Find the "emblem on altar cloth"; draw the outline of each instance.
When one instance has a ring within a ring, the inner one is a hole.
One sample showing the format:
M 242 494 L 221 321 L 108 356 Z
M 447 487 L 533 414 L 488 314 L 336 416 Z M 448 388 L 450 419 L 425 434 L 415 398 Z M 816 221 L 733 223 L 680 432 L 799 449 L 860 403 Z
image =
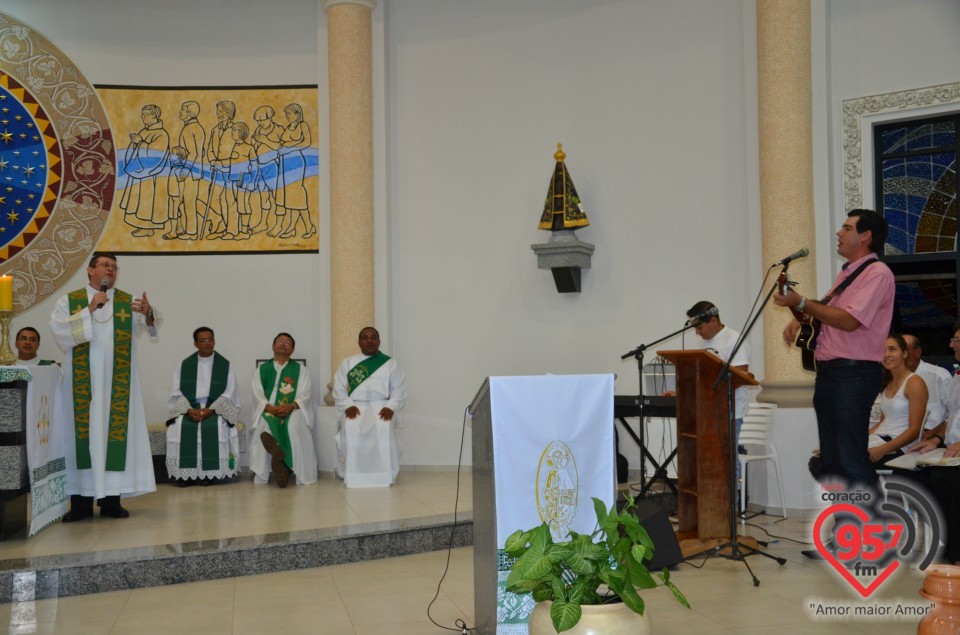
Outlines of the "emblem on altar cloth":
M 559 440 L 554 440 L 544 450 L 540 458 L 537 471 L 537 507 L 541 520 L 547 523 L 555 540 L 567 540 L 570 526 L 576 514 L 579 490 L 579 481 L 574 454 L 566 444 Z

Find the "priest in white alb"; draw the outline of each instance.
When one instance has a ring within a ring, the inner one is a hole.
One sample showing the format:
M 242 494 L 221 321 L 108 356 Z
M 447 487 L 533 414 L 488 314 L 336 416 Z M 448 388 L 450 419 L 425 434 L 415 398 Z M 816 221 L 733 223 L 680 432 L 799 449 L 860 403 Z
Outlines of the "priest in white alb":
M 212 328 L 201 326 L 193 334 L 196 351 L 175 367 L 172 392 L 168 402 L 168 416 L 166 465 L 170 478 L 175 479 L 181 488 L 196 482 L 207 485 L 219 480 L 235 476 L 239 470 L 239 440 L 235 425 L 239 418 L 240 411 L 233 368 L 228 360 L 215 351 L 215 337 Z
M 273 341 L 274 358 L 261 364 L 253 376 L 252 385 L 254 400 L 254 422 L 249 453 L 250 467 L 255 476 L 254 484 L 266 484 L 272 471 L 280 488 L 287 487 L 292 472 L 301 486 L 317 481 L 317 463 L 311 430 L 313 419 L 310 407 L 311 382 L 309 373 L 305 365 L 291 359 L 295 346 L 294 338 L 287 333 L 279 333 Z
M 155 491 L 156 487 L 138 367 L 137 338 L 146 330 L 154 340 L 161 320 L 144 293 L 137 298 L 114 287 L 119 272 L 116 257 L 110 254 L 94 253 L 87 269 L 89 284 L 59 298 L 51 315 L 50 325 L 59 346 L 67 354 L 64 360 L 63 410 L 65 421 L 74 421 L 74 430 L 66 451 L 67 491 L 71 496 L 71 509 L 63 518 L 63 522 L 73 522 L 93 516 L 93 499 L 97 498 L 101 517 L 126 518 L 130 513 L 120 505 L 120 497 L 129 497 Z
M 400 445 L 397 433 L 407 395 L 404 374 L 395 361 L 380 351 L 379 332 L 371 326 L 360 331 L 359 342 L 361 353 L 348 358 L 341 363 L 334 377 L 333 395 L 338 416 L 338 428 L 336 443 L 338 456 L 337 475 L 344 480 L 347 487 L 385 487 L 395 483 L 399 470 Z

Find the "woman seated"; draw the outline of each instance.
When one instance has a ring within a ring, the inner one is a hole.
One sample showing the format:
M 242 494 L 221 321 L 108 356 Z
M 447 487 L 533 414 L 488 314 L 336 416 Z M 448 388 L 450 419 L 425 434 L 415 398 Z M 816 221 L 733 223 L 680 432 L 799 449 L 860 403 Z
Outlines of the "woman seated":
M 902 336 L 893 334 L 887 338 L 882 363 L 884 368 L 882 388 L 880 398 L 881 420 L 869 431 L 883 442 L 872 444 L 868 451 L 872 462 L 878 466 L 895 457 L 903 454 L 903 449 L 918 440 L 923 426 L 927 407 L 928 393 L 926 385 L 922 378 L 910 371 L 906 366 L 907 346 Z

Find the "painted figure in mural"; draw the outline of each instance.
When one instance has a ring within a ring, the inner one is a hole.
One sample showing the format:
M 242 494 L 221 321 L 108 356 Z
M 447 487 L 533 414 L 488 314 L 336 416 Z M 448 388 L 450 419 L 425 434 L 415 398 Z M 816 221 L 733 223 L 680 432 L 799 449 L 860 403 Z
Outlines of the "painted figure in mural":
M 141 111 L 142 129 L 129 135 L 130 142 L 125 151 L 123 171 L 129 177 L 120 202 L 120 208 L 125 211 L 124 221 L 136 229 L 131 233 L 135 237 L 151 237 L 157 229 L 162 229 L 168 221 L 166 205 L 162 202 L 158 205 L 156 201 L 156 188 L 157 176 L 163 173 L 167 165 L 170 145 L 168 132 L 163 128 L 160 108 L 152 103 L 143 107 Z
M 229 176 L 231 190 L 230 197 L 231 208 L 228 214 L 228 221 L 232 223 L 236 221 L 236 228 L 229 224 L 223 239 L 245 240 L 250 238 L 250 200 L 253 181 L 253 167 L 256 163 L 256 156 L 253 146 L 248 143 L 249 127 L 243 122 L 233 123 L 231 134 L 234 141 L 234 148 L 231 158 Z
M 184 101 L 177 115 L 183 123 L 178 142 L 186 151 L 185 166 L 189 172 L 187 178 L 182 184 L 183 211 L 182 216 L 182 228 L 178 233 L 178 237 L 182 239 L 193 239 L 197 238 L 198 205 L 200 200 L 200 184 L 203 178 L 203 161 L 205 154 L 205 145 L 206 137 L 205 130 L 198 121 L 200 110 L 199 104 L 194 101 Z
M 170 169 L 167 176 L 167 215 L 173 225 L 170 230 L 161 237 L 168 240 L 174 239 L 183 234 L 184 230 L 184 214 L 185 208 L 184 201 L 185 185 L 189 175 L 189 169 L 186 164 L 187 156 L 187 149 L 178 145 L 171 148 Z
M 219 124 L 211 129 L 207 147 L 207 156 L 210 167 L 210 182 L 207 199 L 207 212 L 205 222 L 210 222 L 211 230 L 205 237 L 212 238 L 221 238 L 226 233 L 229 222 L 227 218 L 229 190 L 229 170 L 234 144 L 231 132 L 236 111 L 235 102 L 223 100 L 216 103 L 216 114 Z M 204 227 L 198 229 L 204 236 Z
M 257 126 L 250 138 L 257 159 L 253 181 L 253 191 L 250 224 L 251 233 L 257 233 L 267 230 L 273 235 L 277 234 L 275 230 L 280 218 L 270 213 L 276 210 L 276 192 L 279 159 L 277 153 L 281 145 L 281 137 L 283 133 L 283 127 L 274 121 L 275 111 L 271 106 L 261 105 L 254 111 L 253 118 Z
M 292 238 L 296 233 L 298 224 L 302 219 L 305 232 L 301 237 L 309 238 L 316 234 L 316 229 L 309 217 L 307 190 L 305 186 L 306 166 L 304 150 L 311 146 L 312 140 L 310 129 L 303 119 L 303 112 L 300 104 L 293 103 L 283 107 L 288 124 L 283 130 L 281 137 L 279 181 L 276 193 L 276 204 L 285 210 L 286 216 L 278 237 L 283 238 Z

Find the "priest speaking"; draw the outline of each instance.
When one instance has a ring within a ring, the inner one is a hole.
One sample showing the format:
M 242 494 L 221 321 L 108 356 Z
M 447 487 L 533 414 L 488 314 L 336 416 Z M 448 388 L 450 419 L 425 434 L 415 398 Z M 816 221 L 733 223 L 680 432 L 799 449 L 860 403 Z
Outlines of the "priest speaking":
M 93 499 L 97 498 L 101 516 L 126 519 L 130 513 L 120 505 L 120 498 L 153 492 L 156 488 L 138 368 L 136 338 L 146 329 L 154 340 L 161 320 L 144 293 L 137 298 L 114 287 L 119 272 L 116 257 L 105 253 L 94 253 L 87 269 L 89 284 L 59 298 L 52 313 L 50 325 L 58 344 L 67 355 L 64 361 L 64 419 L 74 422 L 73 442 L 67 446 L 67 493 L 71 494 L 71 510 L 62 518 L 67 524 L 93 516 Z

